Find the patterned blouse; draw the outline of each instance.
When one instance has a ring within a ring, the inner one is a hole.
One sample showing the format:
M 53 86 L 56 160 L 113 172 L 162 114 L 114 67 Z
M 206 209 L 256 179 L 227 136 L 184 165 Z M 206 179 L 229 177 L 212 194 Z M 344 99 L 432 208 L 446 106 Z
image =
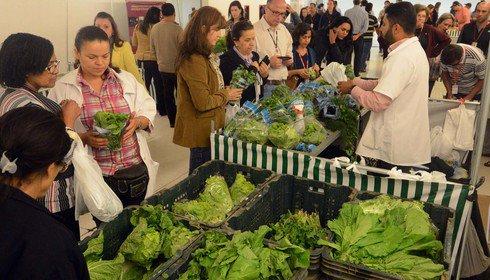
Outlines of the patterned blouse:
M 11 110 L 26 106 L 37 106 L 47 110 L 55 114 L 60 115 L 61 113 L 61 107 L 55 102 L 49 99 L 42 94 L 38 92 L 33 91 L 26 87 L 21 88 L 14 88 L 0 89 L 0 116 Z M 73 176 L 73 167 L 64 173 L 58 176 L 58 180 L 54 181 L 53 186 L 49 188 L 44 198 L 37 200 L 42 204 L 52 213 L 56 213 L 62 211 L 67 210 L 74 207 L 75 197 L 74 199 Z

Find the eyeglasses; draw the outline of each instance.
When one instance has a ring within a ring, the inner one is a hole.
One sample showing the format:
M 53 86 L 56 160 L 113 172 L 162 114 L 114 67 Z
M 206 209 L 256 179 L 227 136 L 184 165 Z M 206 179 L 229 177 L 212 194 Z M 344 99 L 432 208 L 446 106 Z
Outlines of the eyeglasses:
M 60 60 L 56 60 L 51 62 L 50 63 L 44 70 L 49 72 L 51 74 L 56 74 L 57 69 L 58 70 L 60 62 L 61 62 Z
M 278 17 L 279 16 L 285 16 L 286 14 L 286 12 L 281 13 L 281 12 L 276 11 L 272 10 L 269 6 L 266 6 L 267 8 L 268 9 L 272 12 L 274 16 Z

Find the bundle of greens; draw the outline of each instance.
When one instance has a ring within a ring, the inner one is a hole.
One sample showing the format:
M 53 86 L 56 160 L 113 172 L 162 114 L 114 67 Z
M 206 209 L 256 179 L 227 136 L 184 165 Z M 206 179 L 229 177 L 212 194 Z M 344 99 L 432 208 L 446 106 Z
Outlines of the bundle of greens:
M 206 184 L 204 190 L 197 199 L 193 200 L 175 203 L 172 210 L 174 213 L 188 217 L 190 219 L 205 223 L 214 224 L 219 223 L 225 220 L 227 214 L 231 211 L 234 206 L 239 204 L 239 200 L 235 201 L 230 194 L 230 191 L 226 182 L 222 176 L 212 176 L 206 180 Z M 244 182 L 241 174 L 238 174 L 234 184 L 235 188 L 232 189 L 236 198 L 240 199 L 239 193 L 244 194 L 250 190 L 250 186 L 242 186 Z
M 172 257 L 195 237 L 199 232 L 190 230 L 180 222 L 176 220 L 170 212 L 164 210 L 161 205 L 153 206 L 149 205 L 145 205 L 133 211 L 130 221 L 134 228 L 119 248 L 119 252 L 116 258 L 112 260 L 102 260 L 104 237 L 103 232 L 96 238 L 89 241 L 87 250 L 83 253 L 88 264 L 89 272 L 91 279 L 99 280 L 112 279 L 146 279 L 152 274 L 154 269 L 157 264 L 156 260 L 164 261 Z
M 327 233 L 321 226 L 319 216 L 315 213 L 309 214 L 303 211 L 299 211 L 294 214 L 290 213 L 283 215 L 278 222 L 271 226 L 273 230 L 274 235 L 273 239 L 277 241 L 286 238 L 291 241 L 291 243 L 306 249 L 314 249 L 326 244 Z
M 227 51 L 227 36 L 223 36 L 219 38 L 215 46 L 214 45 L 213 53 L 218 54 L 219 54 L 223 53 Z
M 113 151 L 121 148 L 121 142 L 124 129 L 127 123 L 129 118 L 129 114 L 120 114 L 116 113 L 99 111 L 94 116 L 95 125 L 96 125 L 95 129 L 101 134 L 108 139 L 108 149 Z
M 277 147 L 283 149 L 290 149 L 296 146 L 300 141 L 301 137 L 292 125 L 280 123 L 273 123 L 268 130 L 268 137 L 271 142 Z
M 250 143 L 260 144 L 262 145 L 266 143 L 268 139 L 267 131 L 268 127 L 265 123 L 259 120 L 253 118 L 249 118 L 242 121 L 240 126 L 237 126 L 235 130 L 237 139 Z
M 293 97 L 294 97 L 290 88 L 286 85 L 279 85 L 272 91 L 271 96 L 261 99 L 260 103 L 262 107 L 269 109 L 271 112 L 279 106 L 283 106 L 287 104 L 289 104 Z
M 346 65 L 345 75 L 346 75 L 348 79 L 354 79 L 355 77 L 354 69 L 353 69 L 352 65 L 348 64 L 350 65 Z
M 234 205 L 238 205 L 250 194 L 256 189 L 255 185 L 248 181 L 243 174 L 239 173 L 236 176 L 235 182 L 233 184 L 230 189 L 230 194 L 233 201 Z
M 301 138 L 301 142 L 309 144 L 319 145 L 321 143 L 325 140 L 327 132 L 326 130 L 320 122 L 314 118 L 310 117 L 305 119 L 305 129 L 302 137 Z
M 233 88 L 242 89 L 246 89 L 251 85 L 255 83 L 257 79 L 256 74 L 252 71 L 247 69 L 242 65 L 239 66 L 239 67 L 232 72 L 232 78 L 230 82 L 230 86 Z
M 307 71 L 308 71 L 309 79 L 311 80 L 315 80 L 318 76 L 317 72 L 312 68 L 308 68 Z
M 440 278 L 444 271 L 444 266 L 436 263 L 441 258 L 443 246 L 436 238 L 436 230 L 431 223 L 428 215 L 424 210 L 421 202 L 402 201 L 397 199 L 392 199 L 387 196 L 381 196 L 375 199 L 357 203 L 345 203 L 342 208 L 337 219 L 328 222 L 328 227 L 335 235 L 335 243 L 327 244 L 334 249 L 333 258 L 342 261 L 364 265 L 373 269 L 400 276 L 405 279 L 433 279 Z
M 299 246 L 293 245 L 286 239 L 279 241 L 277 245 L 264 245 L 264 236 L 272 230 L 266 226 L 262 226 L 254 232 L 241 232 L 234 234 L 232 240 L 228 240 L 226 236 L 217 232 L 209 232 L 205 234 L 204 246 L 196 250 L 193 254 L 193 258 L 189 264 L 188 270 L 180 276 L 179 280 L 194 280 L 201 279 L 201 275 L 205 275 L 205 279 L 215 280 L 220 279 L 250 280 L 255 279 L 290 279 L 293 275 L 293 270 L 307 268 L 309 265 L 309 252 Z
M 331 99 L 333 105 L 337 108 L 338 112 L 338 119 L 329 119 L 326 123 L 328 128 L 334 131 L 340 131 L 342 142 L 343 148 L 346 153 L 351 159 L 355 159 L 355 151 L 359 135 L 359 131 L 358 127 L 359 119 L 360 112 L 358 108 L 352 106 L 350 100 L 350 96 L 336 96 Z

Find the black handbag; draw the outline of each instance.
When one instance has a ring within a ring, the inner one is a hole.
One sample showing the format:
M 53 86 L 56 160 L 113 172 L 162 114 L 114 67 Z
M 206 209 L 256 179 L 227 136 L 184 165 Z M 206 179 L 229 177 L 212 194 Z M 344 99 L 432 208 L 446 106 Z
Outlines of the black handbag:
M 104 177 L 107 183 L 115 192 L 119 196 L 123 196 L 128 199 L 140 197 L 144 197 L 147 187 L 149 180 L 149 176 L 147 168 L 145 164 L 141 163 L 133 166 L 129 168 L 116 171 L 113 176 Z

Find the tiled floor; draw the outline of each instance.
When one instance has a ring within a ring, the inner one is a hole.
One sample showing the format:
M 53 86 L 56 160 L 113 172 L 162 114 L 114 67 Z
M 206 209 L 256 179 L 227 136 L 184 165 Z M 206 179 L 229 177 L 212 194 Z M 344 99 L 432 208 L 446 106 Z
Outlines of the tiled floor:
M 159 189 L 169 188 L 182 180 L 187 176 L 189 156 L 189 150 L 176 145 L 172 143 L 173 129 L 169 126 L 167 117 L 157 117 L 155 124 L 155 129 L 152 135 L 149 139 L 149 144 L 151 153 L 154 160 L 160 163 L 160 166 L 157 178 Z M 382 57 L 378 54 L 377 49 L 372 48 L 371 60 L 367 67 L 366 77 L 375 78 L 380 76 L 382 65 Z M 481 196 L 485 195 L 485 201 L 490 201 L 490 168 L 483 165 L 489 158 L 482 158 L 482 163 L 479 170 L 479 176 L 484 176 L 488 178 L 486 183 L 482 186 L 479 192 Z M 94 230 L 95 226 L 90 215 L 88 214 L 81 217 L 80 222 L 82 239 Z M 437 82 L 432 93 L 432 98 L 442 98 L 445 90 L 441 82 Z M 484 217 L 488 217 L 488 203 L 483 205 L 482 214 Z M 484 225 L 488 224 L 486 218 L 484 218 Z

